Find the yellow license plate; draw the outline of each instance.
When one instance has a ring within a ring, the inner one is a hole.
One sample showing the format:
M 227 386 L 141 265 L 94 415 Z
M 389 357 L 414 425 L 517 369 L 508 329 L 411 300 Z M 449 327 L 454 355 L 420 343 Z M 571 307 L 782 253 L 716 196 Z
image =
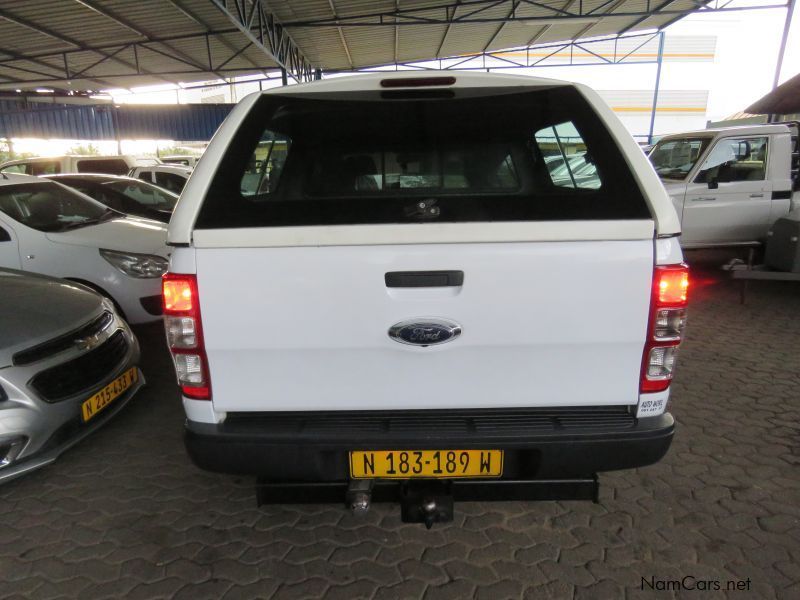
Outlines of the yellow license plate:
M 87 400 L 82 403 L 82 417 L 84 422 L 88 421 L 109 405 L 135 383 L 138 381 L 138 369 L 133 367 L 117 378 Z
M 389 451 L 350 451 L 350 474 L 353 479 L 375 478 L 386 479 L 498 477 L 502 475 L 503 465 L 503 451 L 499 450 L 393 450 Z

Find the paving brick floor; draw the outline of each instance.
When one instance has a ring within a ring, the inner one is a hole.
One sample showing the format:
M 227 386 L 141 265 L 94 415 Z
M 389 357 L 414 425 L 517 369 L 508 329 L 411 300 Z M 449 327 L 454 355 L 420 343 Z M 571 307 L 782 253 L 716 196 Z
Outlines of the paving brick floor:
M 642 590 L 642 578 L 662 587 L 667 580 L 741 582 L 750 589 L 729 594 L 734 598 L 800 598 L 800 285 L 754 283 L 745 306 L 739 305 L 737 289 L 711 268 L 696 271 L 687 342 L 682 350 L 671 409 L 678 422 L 674 445 L 664 462 L 641 470 L 601 475 L 601 503 L 458 503 L 454 523 L 427 531 L 422 526 L 401 524 L 398 506 L 375 505 L 364 519 L 351 516 L 338 506 L 320 505 L 255 507 L 252 479 L 203 473 L 190 465 L 181 443 L 182 414 L 159 327 L 139 328 L 149 386 L 109 425 L 44 469 L 0 487 L 0 597 L 30 598 L 268 598 L 553 598 L 724 597 L 722 592 L 697 593 Z

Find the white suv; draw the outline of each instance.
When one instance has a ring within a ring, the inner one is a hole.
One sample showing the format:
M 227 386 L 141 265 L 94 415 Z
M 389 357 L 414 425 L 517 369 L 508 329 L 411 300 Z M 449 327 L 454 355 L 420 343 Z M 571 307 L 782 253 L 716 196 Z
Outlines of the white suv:
M 186 410 L 186 444 L 194 462 L 205 469 L 258 475 L 264 500 L 316 489 L 349 498 L 357 508 L 396 490 L 402 500 L 404 520 L 431 522 L 449 519 L 453 498 L 596 498 L 596 472 L 649 465 L 664 456 L 673 435 L 673 418 L 664 411 L 686 314 L 687 268 L 682 262 L 677 214 L 649 162 L 607 106 L 587 87 L 558 81 L 506 75 L 428 72 L 357 76 L 271 90 L 246 97 L 225 121 L 189 182 L 169 226 L 168 239 L 174 250 L 164 284 L 166 327 Z M 555 178 L 547 165 L 559 156 L 564 172 Z

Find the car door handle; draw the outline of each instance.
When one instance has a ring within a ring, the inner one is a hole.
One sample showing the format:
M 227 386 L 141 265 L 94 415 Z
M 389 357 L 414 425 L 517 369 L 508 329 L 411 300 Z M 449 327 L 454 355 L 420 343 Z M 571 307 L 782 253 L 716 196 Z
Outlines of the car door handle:
M 716 201 L 717 197 L 696 197 L 698 198 L 693 198 L 692 201 L 701 202 Z
M 389 272 L 385 273 L 385 281 L 386 287 L 395 288 L 444 287 L 455 287 L 463 285 L 464 276 L 464 272 L 459 270 L 451 271 L 424 271 L 402 272 Z
M 765 194 L 761 193 L 752 193 L 754 194 L 750 194 L 750 198 L 763 198 Z

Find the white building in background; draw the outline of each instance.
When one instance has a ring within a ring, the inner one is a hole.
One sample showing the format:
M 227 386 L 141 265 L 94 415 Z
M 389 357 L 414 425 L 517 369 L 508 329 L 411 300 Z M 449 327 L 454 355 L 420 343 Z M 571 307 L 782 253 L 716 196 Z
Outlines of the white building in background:
M 556 44 L 530 51 L 519 50 L 493 54 L 485 63 L 488 70 L 520 73 L 579 82 L 590 86 L 600 94 L 638 141 L 645 141 L 650 133 L 656 89 L 660 40 L 658 35 L 643 34 L 618 40 L 588 41 L 579 44 L 566 46 L 560 51 Z M 657 137 L 665 134 L 705 128 L 707 122 L 711 75 L 717 62 L 717 35 L 681 35 L 665 33 L 653 134 Z M 511 70 L 502 69 L 506 60 L 523 61 L 536 67 Z M 471 66 L 476 63 L 462 62 L 462 66 Z
M 707 121 L 707 111 L 709 90 L 660 90 L 658 95 L 654 131 L 655 137 L 671 133 L 704 129 Z M 654 99 L 654 90 L 598 90 L 599 94 L 610 106 L 637 141 L 645 141 L 649 133 Z

